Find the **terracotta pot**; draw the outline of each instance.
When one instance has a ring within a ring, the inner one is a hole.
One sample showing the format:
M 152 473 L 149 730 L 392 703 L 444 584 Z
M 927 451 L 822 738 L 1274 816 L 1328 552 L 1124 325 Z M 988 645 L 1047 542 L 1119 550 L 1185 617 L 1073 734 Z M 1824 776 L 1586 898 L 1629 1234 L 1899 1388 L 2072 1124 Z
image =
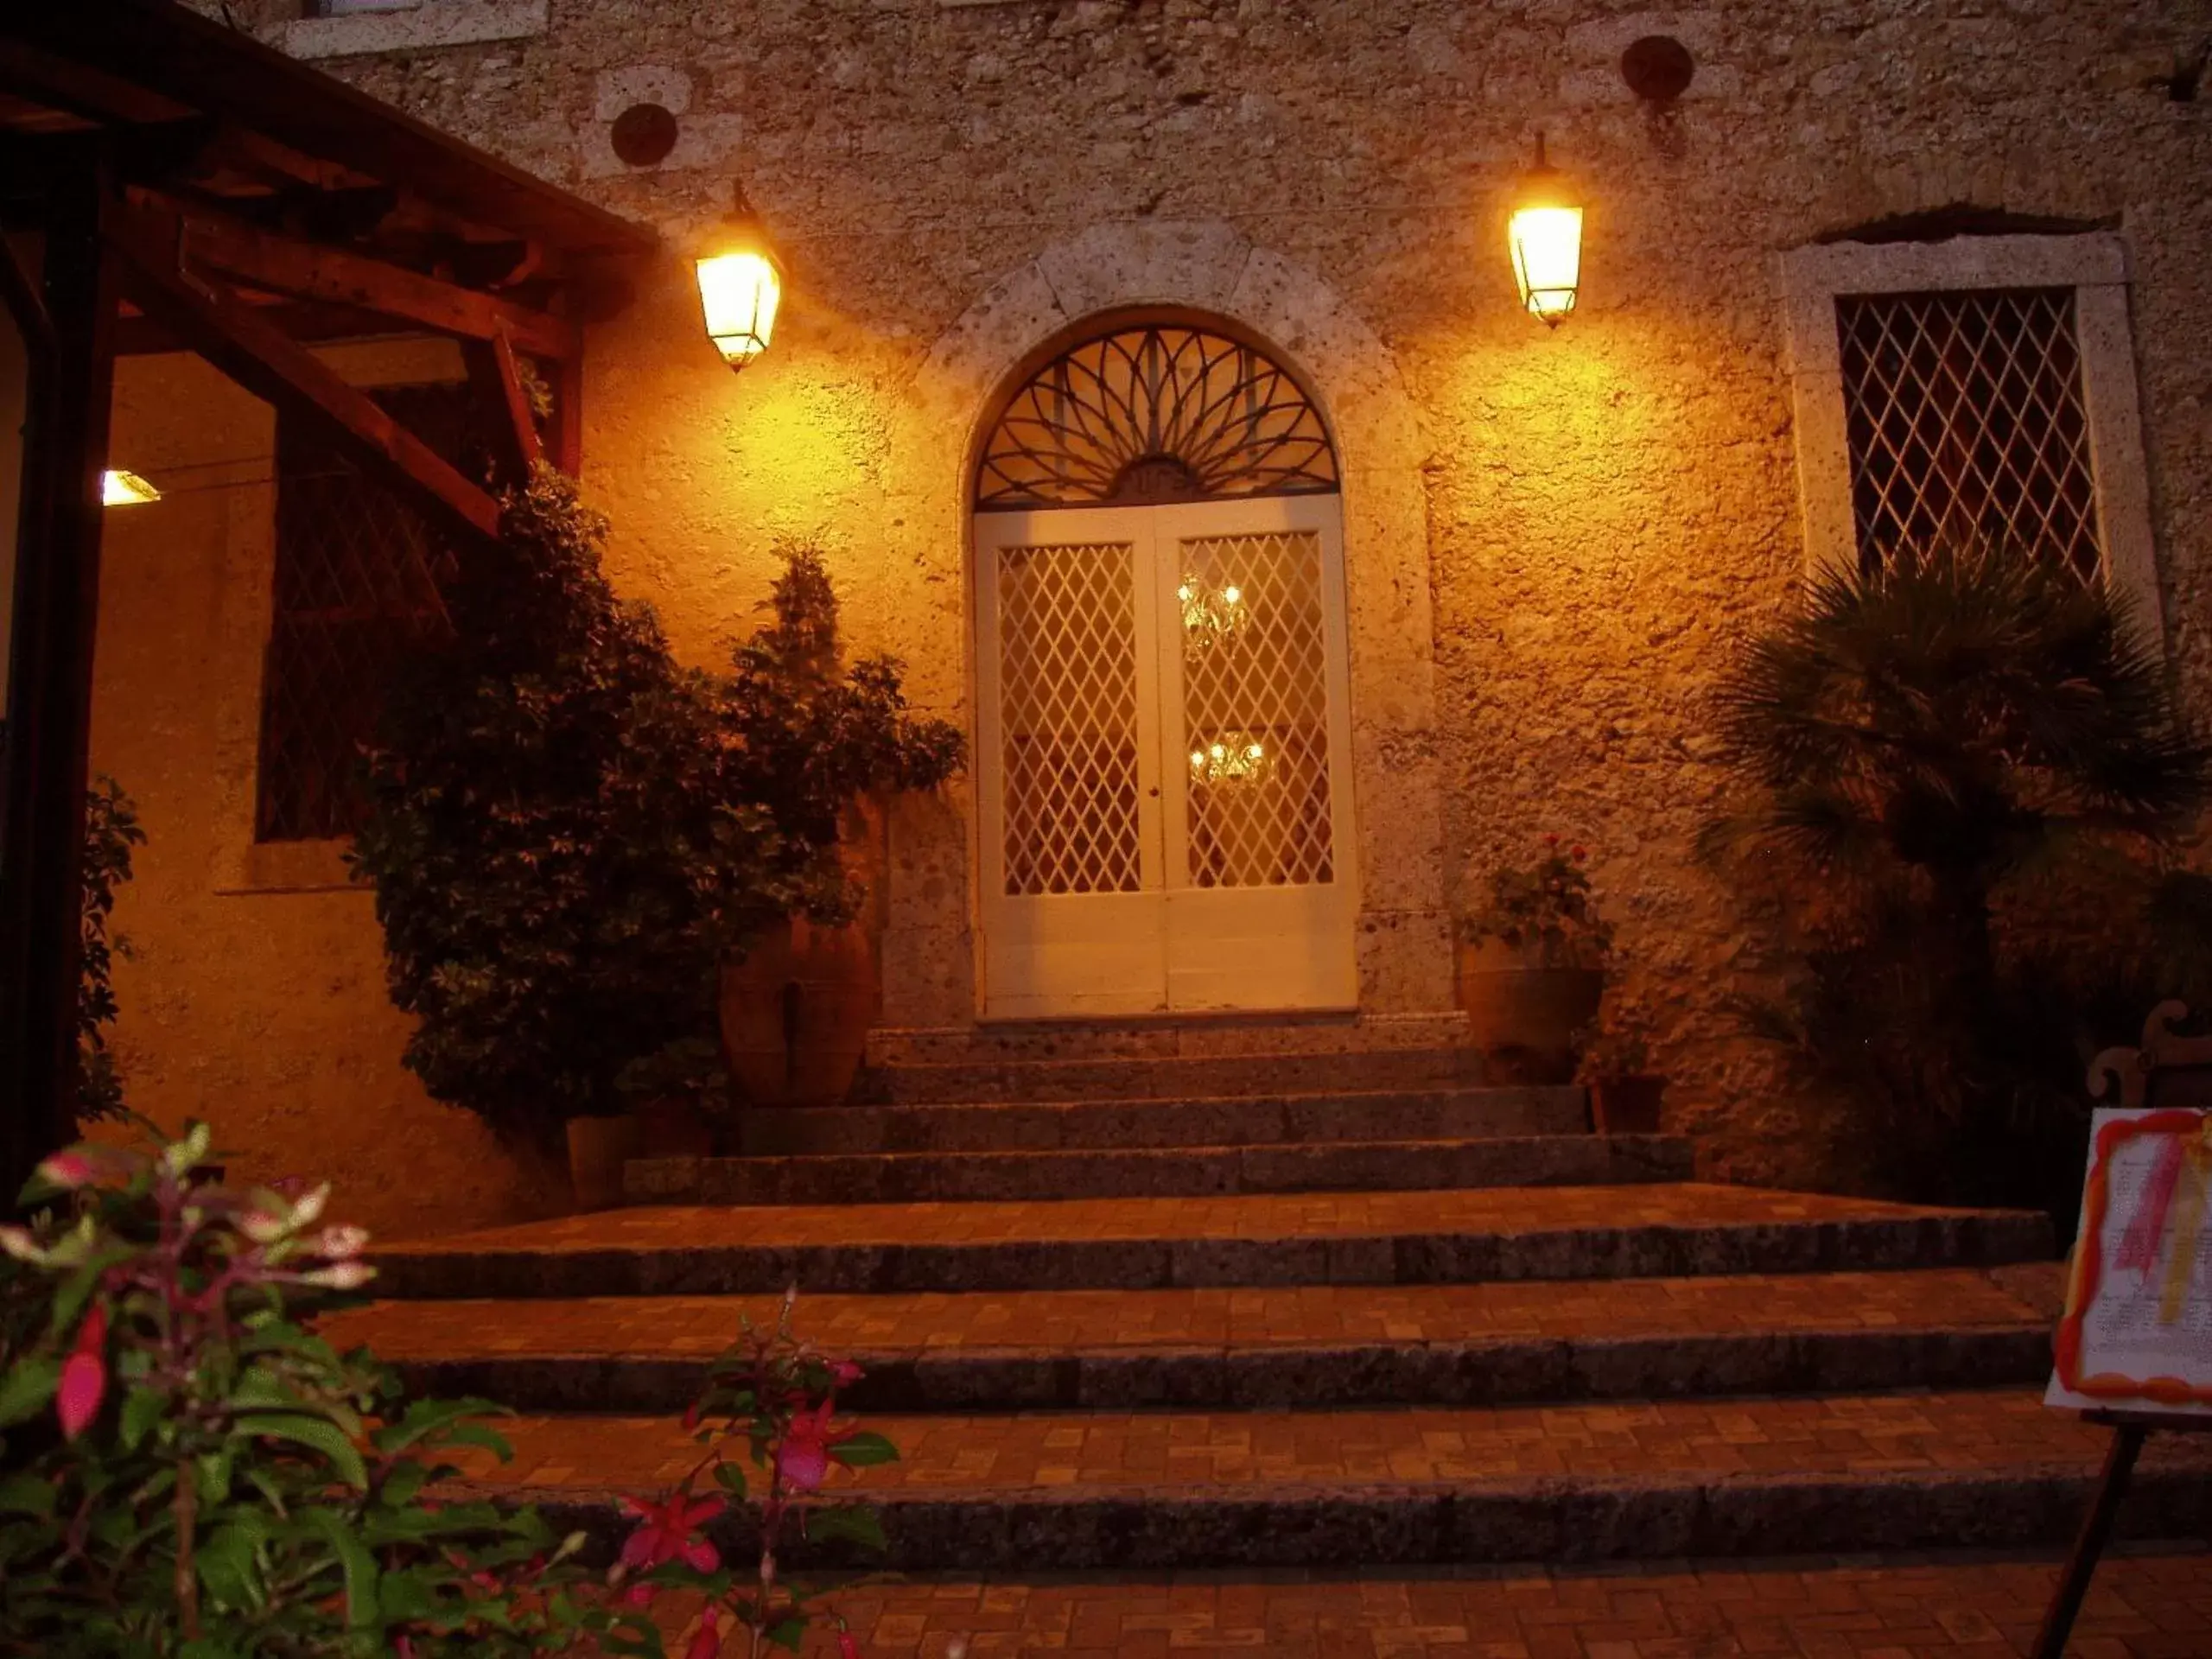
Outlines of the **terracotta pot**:
M 576 1205 L 582 1210 L 598 1210 L 622 1203 L 624 1164 L 642 1152 L 641 1126 L 636 1117 L 626 1115 L 569 1118 L 566 1128 L 571 1185 Z
M 1601 969 L 1542 966 L 1521 950 L 1493 938 L 1477 944 L 1461 944 L 1459 955 L 1459 1001 L 1469 1019 L 1475 1046 L 1484 1053 L 1500 1081 L 1524 1084 L 1566 1083 L 1574 1075 L 1580 1035 L 1596 1019 L 1604 986 Z
M 715 1126 L 690 1103 L 679 1101 L 658 1101 L 641 1103 L 637 1109 L 643 1156 L 650 1158 L 702 1158 L 713 1155 L 715 1138 Z
M 1611 1135 L 1649 1135 L 1660 1133 L 1662 1096 L 1667 1079 L 1653 1074 L 1596 1078 L 1590 1086 L 1593 1125 L 1598 1133 Z
M 823 929 L 795 917 L 784 927 L 764 936 L 742 960 L 725 964 L 721 982 L 720 1016 L 726 1059 L 732 1077 L 751 1103 L 767 1107 L 838 1104 L 849 1093 L 865 1054 L 866 1038 L 880 1007 L 880 983 L 871 931 L 864 923 Z

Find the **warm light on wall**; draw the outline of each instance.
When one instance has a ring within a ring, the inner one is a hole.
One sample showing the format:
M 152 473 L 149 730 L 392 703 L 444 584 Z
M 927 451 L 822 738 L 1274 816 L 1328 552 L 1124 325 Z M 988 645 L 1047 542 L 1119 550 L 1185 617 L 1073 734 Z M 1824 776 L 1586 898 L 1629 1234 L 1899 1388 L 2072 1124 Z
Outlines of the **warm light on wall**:
M 1574 308 L 1579 291 L 1583 210 L 1559 172 L 1547 164 L 1541 134 L 1538 135 L 1535 166 L 1522 178 L 1509 226 L 1509 239 L 1521 302 L 1529 313 L 1554 327 Z
M 123 470 L 109 470 L 104 473 L 102 505 L 111 507 L 153 503 L 162 499 L 161 492 L 144 478 L 134 473 Z
M 770 345 L 781 295 L 781 270 L 757 218 L 746 204 L 741 190 L 736 212 L 726 224 L 712 251 L 696 260 L 696 274 L 706 331 L 732 371 L 741 371 Z

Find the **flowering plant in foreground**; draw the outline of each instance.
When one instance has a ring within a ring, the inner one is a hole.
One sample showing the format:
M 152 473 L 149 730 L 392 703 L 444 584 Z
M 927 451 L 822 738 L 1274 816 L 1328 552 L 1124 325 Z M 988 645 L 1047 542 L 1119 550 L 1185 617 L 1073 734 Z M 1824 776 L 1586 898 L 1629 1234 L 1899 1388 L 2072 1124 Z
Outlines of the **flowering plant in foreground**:
M 714 1659 L 741 1630 L 749 1656 L 772 1644 L 796 1651 L 817 1615 L 816 1593 L 783 1573 L 779 1555 L 790 1533 L 811 1544 L 842 1541 L 880 1552 L 885 1542 L 878 1515 L 866 1504 L 823 1503 L 817 1497 L 836 1466 L 857 1467 L 894 1461 L 899 1454 L 887 1438 L 839 1423 L 836 1395 L 862 1376 L 857 1364 L 823 1355 L 793 1333 L 796 1289 L 785 1294 L 773 1326 L 761 1327 L 744 1319 L 739 1340 L 713 1363 L 705 1391 L 685 1414 L 685 1425 L 706 1452 L 660 1502 L 624 1500 L 637 1522 L 622 1550 L 613 1580 L 633 1605 L 643 1605 L 664 1586 L 682 1584 L 706 1595 L 684 1659 Z M 702 1532 L 732 1502 L 745 1503 L 758 1486 L 760 1555 L 756 1570 L 741 1573 L 722 1567 L 720 1552 Z M 840 1622 L 836 1641 L 841 1659 L 855 1659 L 859 1647 Z M 715 1490 L 696 1491 L 704 1478 Z
M 23 1199 L 49 1206 L 40 1225 L 0 1228 L 0 1653 L 225 1659 L 262 1655 L 497 1655 L 562 1651 L 594 1642 L 605 1651 L 658 1653 L 658 1634 L 635 1610 L 612 1608 L 575 1557 L 583 1536 L 556 1538 L 534 1512 L 423 1498 L 424 1486 L 452 1471 L 441 1454 L 456 1445 L 507 1450 L 483 1420 L 499 1409 L 481 1401 L 406 1401 L 392 1375 L 365 1350 L 342 1356 L 302 1322 L 347 1301 L 371 1277 L 359 1230 L 320 1224 L 328 1191 L 237 1190 L 199 1177 L 209 1140 L 205 1127 L 150 1153 L 86 1144 L 46 1160 Z

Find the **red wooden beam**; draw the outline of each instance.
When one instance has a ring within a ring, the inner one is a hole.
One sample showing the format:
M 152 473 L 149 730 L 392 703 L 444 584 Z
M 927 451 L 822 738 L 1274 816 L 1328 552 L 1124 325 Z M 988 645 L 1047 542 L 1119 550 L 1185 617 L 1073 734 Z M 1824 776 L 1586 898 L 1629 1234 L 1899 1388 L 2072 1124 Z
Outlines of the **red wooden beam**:
M 147 314 L 171 330 L 180 341 L 264 401 L 320 425 L 373 476 L 384 480 L 435 521 L 466 535 L 496 537 L 500 520 L 498 504 L 359 391 L 244 303 L 226 293 L 201 287 L 176 268 L 174 247 L 162 240 L 162 221 L 125 207 L 112 215 L 107 238 L 121 260 L 126 289 Z
M 489 341 L 504 334 L 520 347 L 539 356 L 566 357 L 576 348 L 577 330 L 563 319 L 345 249 L 299 241 L 195 205 L 160 200 L 146 214 L 149 221 L 172 217 L 181 225 L 181 258 L 188 267 L 214 270 L 255 288 L 307 301 L 353 307 L 463 338 Z

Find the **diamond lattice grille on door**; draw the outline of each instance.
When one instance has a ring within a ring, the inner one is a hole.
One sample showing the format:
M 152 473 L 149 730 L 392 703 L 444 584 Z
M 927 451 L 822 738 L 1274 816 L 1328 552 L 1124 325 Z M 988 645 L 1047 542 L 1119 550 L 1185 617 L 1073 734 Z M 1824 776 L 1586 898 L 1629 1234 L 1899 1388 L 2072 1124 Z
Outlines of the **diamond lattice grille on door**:
M 1326 657 L 1319 539 L 1309 531 L 1185 540 L 1180 544 L 1185 738 L 1188 758 L 1188 840 L 1190 884 L 1201 888 L 1318 885 L 1333 880 Z
M 1139 891 L 1141 882 L 1138 765 L 1137 679 L 1133 550 L 1127 543 L 1007 548 L 999 554 L 998 578 L 1004 816 L 1005 891 L 1011 896 Z
M 1846 297 L 1837 301 L 1855 525 L 1861 563 L 1878 563 L 1902 549 L 1974 537 L 2019 545 L 2066 562 L 2088 579 L 2100 569 L 2101 546 L 2071 289 L 1974 290 Z

